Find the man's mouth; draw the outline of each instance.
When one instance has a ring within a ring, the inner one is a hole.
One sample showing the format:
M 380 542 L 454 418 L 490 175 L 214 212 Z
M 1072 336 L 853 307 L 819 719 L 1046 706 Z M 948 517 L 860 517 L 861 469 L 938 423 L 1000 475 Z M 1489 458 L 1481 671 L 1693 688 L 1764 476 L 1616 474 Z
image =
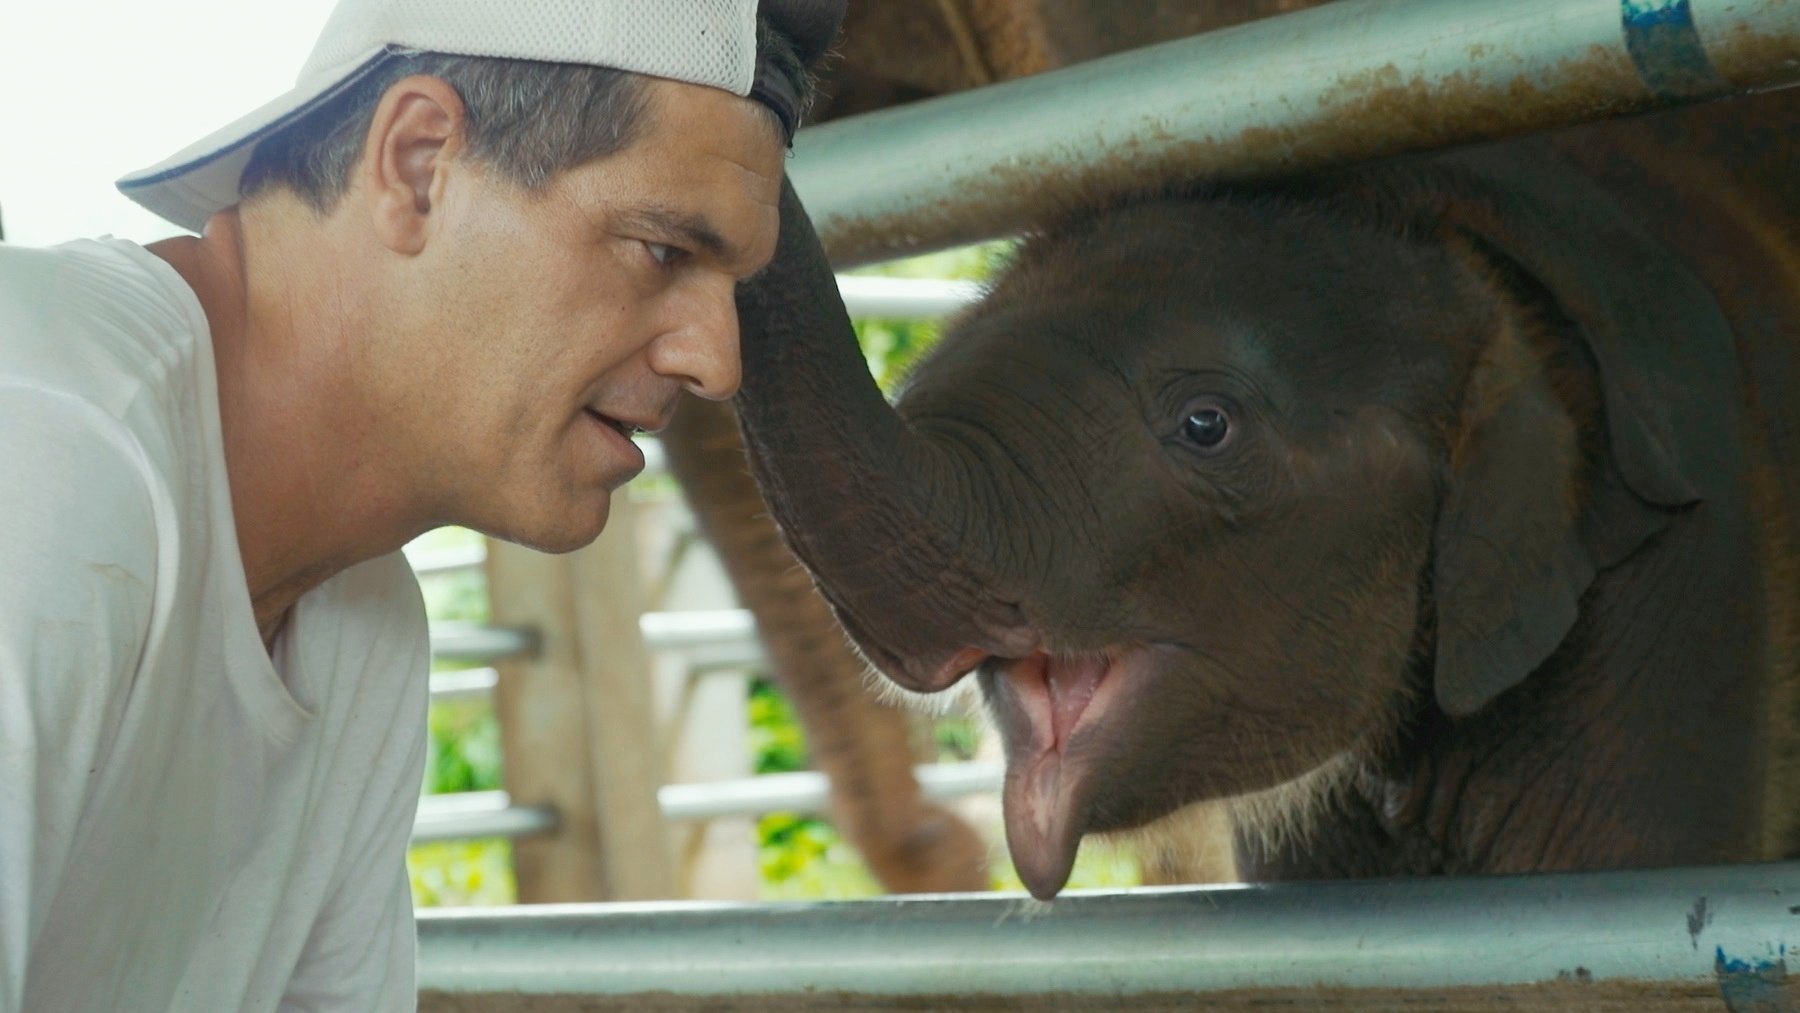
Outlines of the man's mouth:
M 584 408 L 583 412 L 602 432 L 602 442 L 615 444 L 613 449 L 605 454 L 605 458 L 624 465 L 629 469 L 617 477 L 616 482 L 622 482 L 638 474 L 643 470 L 645 463 L 643 452 L 632 439 L 634 435 L 645 430 L 638 425 L 600 412 L 591 408 Z
M 623 437 L 628 440 L 645 430 L 634 424 L 623 421 L 601 413 L 591 408 L 587 408 L 583 411 L 591 418 L 603 425 L 611 428 Z

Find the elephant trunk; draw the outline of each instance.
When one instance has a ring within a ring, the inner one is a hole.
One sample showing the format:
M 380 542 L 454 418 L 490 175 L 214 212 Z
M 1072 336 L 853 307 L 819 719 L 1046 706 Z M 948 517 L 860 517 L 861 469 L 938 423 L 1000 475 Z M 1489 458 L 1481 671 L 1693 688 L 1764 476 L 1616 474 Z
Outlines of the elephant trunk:
M 745 383 L 735 402 L 753 472 L 784 535 L 866 657 L 898 685 L 926 693 L 946 688 L 988 655 L 1024 653 L 1030 637 L 1018 609 L 996 584 L 990 563 L 960 550 L 971 512 L 949 495 L 952 461 L 904 423 L 878 390 L 859 349 L 826 255 L 790 184 L 783 183 L 779 245 L 773 263 L 737 293 Z

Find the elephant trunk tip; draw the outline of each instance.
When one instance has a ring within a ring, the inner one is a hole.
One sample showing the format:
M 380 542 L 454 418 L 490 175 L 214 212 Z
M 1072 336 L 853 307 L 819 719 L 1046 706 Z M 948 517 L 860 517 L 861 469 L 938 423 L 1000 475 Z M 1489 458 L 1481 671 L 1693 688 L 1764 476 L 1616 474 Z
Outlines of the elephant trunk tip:
M 949 689 L 991 656 L 988 651 L 976 647 L 966 647 L 957 651 L 947 659 L 933 667 L 928 663 L 907 667 L 916 671 L 906 671 L 907 681 L 916 684 L 907 686 L 919 692 L 931 693 Z
M 970 638 L 961 648 L 945 646 L 937 650 L 911 652 L 901 655 L 885 652 L 889 664 L 881 667 L 891 680 L 907 690 L 923 693 L 936 693 L 950 688 L 987 663 L 1011 661 L 1040 652 L 1040 637 L 1033 629 L 1023 626 L 1013 626 Z
M 871 603 L 869 599 L 834 594 L 828 582 L 819 584 L 844 630 L 873 668 L 895 685 L 910 692 L 928 694 L 946 691 L 983 665 L 1019 658 L 1038 650 L 1042 638 L 1035 625 L 1026 620 L 1018 603 L 980 602 L 970 609 L 963 598 L 957 602 L 901 596 Z

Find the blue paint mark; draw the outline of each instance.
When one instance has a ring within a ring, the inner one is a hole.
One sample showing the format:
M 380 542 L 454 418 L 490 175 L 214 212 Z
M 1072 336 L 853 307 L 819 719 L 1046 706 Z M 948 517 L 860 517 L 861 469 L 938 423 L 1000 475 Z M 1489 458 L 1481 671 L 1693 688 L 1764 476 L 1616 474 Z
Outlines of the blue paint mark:
M 1622 25 L 1627 49 L 1641 78 L 1649 89 L 1660 98 L 1671 100 L 1696 98 L 1721 94 L 1731 88 L 1712 65 L 1694 25 L 1689 0 L 1621 0 Z
M 1715 972 L 1722 998 L 1729 1013 L 1800 1013 L 1786 985 L 1785 945 L 1782 959 L 1766 960 L 1728 957 L 1721 946 L 1715 948 Z
M 1782 962 L 1778 960 L 1749 960 L 1738 958 L 1728 958 L 1720 945 L 1715 950 L 1715 966 L 1723 969 L 1728 973 L 1761 973 L 1778 967 Z

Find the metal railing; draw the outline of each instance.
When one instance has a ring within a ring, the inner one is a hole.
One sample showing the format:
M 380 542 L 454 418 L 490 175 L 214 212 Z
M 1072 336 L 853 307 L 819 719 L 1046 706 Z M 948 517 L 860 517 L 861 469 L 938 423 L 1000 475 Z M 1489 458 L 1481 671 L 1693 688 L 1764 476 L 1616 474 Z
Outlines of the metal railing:
M 759 816 L 771 812 L 792 812 L 809 815 L 826 812 L 830 785 L 823 773 L 804 771 L 711 782 L 665 785 L 658 790 L 658 801 L 663 817 L 673 822 Z M 504 791 L 487 791 L 425 796 L 421 799 L 413 835 L 414 843 L 457 838 L 515 837 L 555 830 L 556 816 L 550 807 L 515 807 Z M 1003 773 L 1001 764 L 972 762 L 922 765 L 914 769 L 924 796 L 945 801 L 999 790 Z
M 899 278 L 839 275 L 837 282 L 849 315 L 854 318 L 880 317 L 910 319 L 924 319 L 950 315 L 980 297 L 981 284 L 969 281 Z
M 490 698 L 498 682 L 498 670 L 489 667 L 460 671 L 436 673 L 430 677 L 430 696 L 433 703 Z
M 1201 1008 L 1207 996 L 1295 1008 L 1380 1010 L 1408 1008 L 1791 1010 L 1785 957 L 1800 947 L 1800 862 L 1774 865 L 1526 876 L 1356 881 L 1066 895 L 1050 905 L 1015 896 L 979 895 L 780 905 L 685 903 L 553 906 L 510 911 L 422 911 L 419 915 L 419 981 L 425 1010 L 438 995 L 566 998 L 535 1009 L 693 1009 L 729 999 L 731 1009 L 861 1008 L 867 1006 L 1094 1009 Z
M 646 647 L 653 651 L 682 651 L 702 667 L 752 667 L 762 663 L 763 655 L 752 614 L 742 609 L 649 612 L 640 617 L 640 628 Z M 540 646 L 534 630 L 443 621 L 429 625 L 433 657 L 461 663 L 487 664 L 533 654 Z M 449 694 L 467 695 L 473 677 L 455 680 L 448 677 L 468 673 L 440 673 L 433 678 L 433 699 Z M 494 685 L 490 674 L 484 684 L 490 688 Z
M 518 837 L 555 831 L 559 820 L 554 809 L 547 806 L 515 806 L 505 791 L 478 791 L 426 796 L 422 798 L 411 839 L 414 844 L 445 840 L 496 837 Z
M 540 646 L 540 637 L 536 630 L 446 621 L 430 623 L 431 654 L 438 660 L 459 663 L 487 664 L 535 654 Z
M 835 264 L 842 267 L 1009 234 L 1102 193 L 1164 186 L 1176 179 L 1219 180 L 1285 174 L 1631 113 L 1800 80 L 1800 3 L 1787 0 L 1340 0 L 1325 5 L 807 129 L 798 134 L 788 172 Z
M 812 815 L 823 813 L 827 808 L 829 784 L 825 775 L 812 771 L 759 775 L 728 781 L 664 785 L 658 792 L 658 801 L 665 819 L 678 821 L 751 816 L 780 811 Z M 925 764 L 914 768 L 923 796 L 939 800 L 952 800 L 976 794 L 997 792 L 1001 786 L 1003 766 L 997 763 L 972 762 Z
M 416 575 L 421 578 L 477 569 L 485 563 L 487 554 L 484 543 L 477 543 L 470 546 L 446 549 L 419 551 L 408 549 L 406 553 L 409 562 Z
M 657 793 L 664 818 L 675 821 L 754 816 L 779 810 L 815 814 L 825 811 L 830 784 L 821 773 L 806 771 L 722 781 L 665 785 Z M 763 656 L 752 615 L 745 609 L 647 613 L 639 619 L 646 646 L 655 651 L 681 651 L 687 656 L 691 675 L 724 668 L 738 669 L 761 664 Z M 511 837 L 554 829 L 554 814 L 542 809 L 512 808 L 501 791 L 423 797 L 415 826 L 414 841 L 469 837 Z M 432 626 L 433 650 L 464 660 L 497 660 L 528 653 L 535 648 L 530 632 L 438 622 Z M 1002 769 L 986 762 L 919 765 L 915 772 L 926 797 L 947 800 L 999 790 Z M 442 673 L 432 676 L 433 701 L 463 699 L 491 692 L 499 679 L 494 668 Z

